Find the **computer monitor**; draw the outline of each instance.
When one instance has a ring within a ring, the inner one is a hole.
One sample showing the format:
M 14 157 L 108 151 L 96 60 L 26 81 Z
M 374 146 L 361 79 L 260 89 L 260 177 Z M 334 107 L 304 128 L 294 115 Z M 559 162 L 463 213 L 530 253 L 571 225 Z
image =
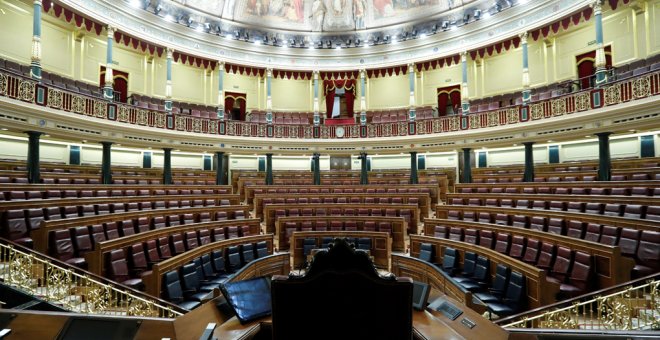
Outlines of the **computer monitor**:
M 419 310 L 424 310 L 426 306 L 429 297 L 430 291 L 430 286 L 425 283 L 417 281 L 413 281 L 413 292 L 412 305 L 414 309 Z
M 253 279 L 227 283 L 221 286 L 221 290 L 230 307 L 235 313 L 242 325 L 249 322 L 271 314 L 271 298 L 270 279 L 266 277 L 259 277 Z

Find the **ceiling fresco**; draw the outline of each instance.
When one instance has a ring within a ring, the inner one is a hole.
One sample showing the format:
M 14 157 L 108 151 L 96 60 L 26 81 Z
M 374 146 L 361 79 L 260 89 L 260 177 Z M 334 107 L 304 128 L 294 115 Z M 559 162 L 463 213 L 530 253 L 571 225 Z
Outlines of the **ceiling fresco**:
M 169 13 L 177 13 L 182 10 L 192 10 L 187 14 L 196 22 L 207 22 L 209 16 L 228 20 L 253 26 L 291 31 L 324 32 L 342 32 L 376 28 L 414 22 L 474 3 L 487 1 L 467 0 L 226 0 L 161 0 L 155 4 L 151 1 L 150 6 L 157 7 Z

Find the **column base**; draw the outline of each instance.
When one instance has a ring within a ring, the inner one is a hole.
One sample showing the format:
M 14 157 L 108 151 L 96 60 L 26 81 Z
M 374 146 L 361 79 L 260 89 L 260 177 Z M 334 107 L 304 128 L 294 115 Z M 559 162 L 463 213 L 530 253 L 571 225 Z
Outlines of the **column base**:
M 41 83 L 42 77 L 42 70 L 41 66 L 39 62 L 33 61 L 31 64 L 30 72 L 30 76 L 32 79 L 37 80 Z
M 595 87 L 598 87 L 607 83 L 608 79 L 607 70 L 603 67 L 599 67 L 596 71 L 596 76 Z
M 170 100 L 165 100 L 164 104 L 165 108 L 165 110 L 169 113 L 173 112 L 172 111 L 172 101 Z
M 103 93 L 104 99 L 111 101 L 115 100 L 114 99 L 114 91 L 112 87 L 107 85 L 103 87 Z
M 525 105 L 531 102 L 531 90 L 523 90 L 522 93 L 522 103 Z
M 414 108 L 411 108 L 409 111 L 409 120 L 410 122 L 414 122 L 416 119 L 416 112 Z
M 225 117 L 224 109 L 222 108 L 218 108 L 217 113 L 217 119 L 222 120 L 220 121 L 224 121 Z
M 470 113 L 470 106 L 469 102 L 463 102 L 462 105 L 462 114 L 465 115 Z

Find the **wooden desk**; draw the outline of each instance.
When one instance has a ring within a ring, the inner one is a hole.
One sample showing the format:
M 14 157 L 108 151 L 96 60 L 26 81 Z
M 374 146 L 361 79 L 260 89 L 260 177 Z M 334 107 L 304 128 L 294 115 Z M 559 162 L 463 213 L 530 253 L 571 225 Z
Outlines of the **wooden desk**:
M 432 207 L 436 207 L 430 205 L 431 201 L 429 193 L 335 193 L 268 193 L 263 193 L 259 194 L 255 194 L 253 202 L 256 218 L 262 218 L 264 203 L 269 198 L 271 202 L 267 204 L 277 204 L 275 199 L 279 199 L 283 203 L 287 200 L 296 202 L 288 202 L 291 204 L 309 204 L 312 199 L 317 199 L 321 200 L 331 198 L 336 204 L 339 198 L 344 198 L 347 202 L 342 204 L 364 204 L 367 198 L 371 198 L 377 204 L 381 198 L 387 198 L 389 202 L 394 198 L 400 198 L 402 204 L 415 204 L 410 202 L 410 198 L 416 198 L 422 217 L 427 218 Z M 299 203 L 301 198 L 307 199 L 308 203 Z M 356 199 L 360 202 L 351 202 L 351 199 Z M 330 203 L 328 202 L 318 202 L 321 203 Z M 382 203 L 386 205 L 391 203 Z
M 298 191 L 301 189 L 306 189 L 310 192 L 313 190 L 321 190 L 325 189 L 329 192 L 339 192 L 337 190 L 350 189 L 357 193 L 360 190 L 365 193 L 371 189 L 377 189 L 378 187 L 374 185 L 287 185 L 277 186 L 255 185 L 248 185 L 240 193 L 241 200 L 245 199 L 249 205 L 253 203 L 255 192 L 259 190 L 263 193 L 279 193 L 287 193 L 291 189 L 295 189 Z M 415 189 L 419 192 L 428 192 L 431 198 L 431 205 L 435 204 L 446 199 L 447 188 L 446 181 L 434 184 L 417 184 L 413 185 L 407 184 L 392 185 L 387 185 L 387 189 L 405 190 L 410 193 L 410 189 Z
M 390 260 L 392 245 L 392 241 L 388 233 L 382 232 L 350 231 L 313 231 L 301 232 L 295 231 L 290 238 L 292 263 L 291 264 L 293 268 L 301 268 L 305 261 L 303 246 L 303 240 L 306 238 L 312 238 L 317 239 L 317 244 L 320 249 L 321 241 L 324 237 L 357 238 L 371 238 L 371 245 L 370 254 L 373 258 L 373 262 L 377 267 L 390 270 Z
M 85 258 L 88 265 L 88 270 L 98 275 L 105 277 L 105 270 L 103 254 L 112 250 L 117 249 L 127 248 L 134 244 L 140 244 L 148 240 L 155 240 L 161 237 L 167 237 L 178 234 L 182 235 L 189 231 L 207 230 L 211 231 L 216 228 L 225 228 L 231 226 L 242 226 L 247 225 L 250 231 L 250 235 L 259 235 L 261 230 L 259 220 L 255 219 L 244 219 L 242 220 L 229 220 L 198 223 L 155 229 L 128 236 L 121 237 L 96 243 L 93 251 L 86 253 Z
M 276 222 L 275 233 L 275 237 L 278 242 L 279 250 L 288 249 L 289 247 L 285 226 L 287 222 L 296 223 L 296 231 L 302 231 L 302 223 L 306 221 L 319 222 L 323 220 L 329 227 L 332 221 L 350 222 L 355 222 L 359 231 L 368 231 L 364 229 L 364 222 L 370 221 L 376 223 L 377 227 L 380 222 L 386 222 L 391 224 L 392 230 L 390 235 L 392 238 L 392 250 L 404 252 L 405 248 L 405 236 L 407 228 L 407 223 L 404 218 L 400 217 L 368 216 L 320 216 L 302 217 L 286 217 L 278 218 Z
M 233 218 L 232 214 L 237 211 L 242 211 L 245 217 L 249 217 L 249 210 L 247 206 L 222 206 L 164 209 L 157 209 L 142 211 L 136 211 L 98 215 L 57 220 L 42 221 L 40 228 L 31 232 L 30 236 L 34 241 L 34 249 L 43 253 L 48 253 L 48 242 L 49 232 L 57 230 L 68 229 L 74 227 L 86 226 L 108 222 L 118 222 L 129 219 L 135 219 L 143 217 L 153 218 L 159 216 L 193 214 L 196 221 L 201 213 L 209 213 L 212 220 L 215 219 L 215 212 L 227 212 L 229 218 Z
M 535 308 L 556 302 L 556 296 L 559 291 L 560 284 L 546 280 L 546 272 L 543 270 L 490 249 L 476 245 L 447 239 L 416 235 L 410 235 L 410 255 L 414 257 L 418 257 L 420 252 L 421 244 L 426 243 L 432 244 L 434 248 L 435 257 L 431 262 L 441 263 L 445 248 L 453 248 L 457 250 L 462 268 L 462 263 L 466 251 L 473 252 L 479 255 L 486 257 L 490 260 L 490 274 L 492 278 L 495 274 L 497 265 L 502 264 L 507 266 L 513 271 L 519 272 L 525 276 L 527 289 L 527 303 L 530 308 Z
M 410 221 L 408 225 L 411 234 L 418 234 L 418 224 L 420 217 L 418 206 L 413 204 L 325 204 L 320 204 L 270 204 L 264 207 L 264 220 L 267 232 L 273 233 L 275 229 L 275 223 L 277 219 L 276 214 L 276 210 L 284 210 L 288 212 L 291 208 L 300 210 L 300 216 L 305 217 L 301 214 L 303 209 L 311 209 L 316 217 L 317 209 L 325 209 L 325 214 L 321 216 L 332 216 L 331 211 L 337 208 L 340 212 L 339 216 L 350 216 L 343 213 L 348 209 L 352 209 L 356 217 L 359 209 L 378 209 L 383 211 L 383 217 L 385 209 L 392 209 L 396 210 L 397 216 L 390 217 L 402 217 L 402 212 L 406 211 L 410 211 Z
M 218 241 L 207 244 L 185 252 L 153 265 L 151 273 L 147 274 L 142 277 L 145 285 L 145 292 L 156 297 L 160 297 L 162 286 L 162 276 L 169 271 L 176 270 L 180 267 L 196 258 L 200 257 L 211 252 L 229 247 L 243 244 L 256 243 L 263 241 L 267 242 L 268 255 L 273 253 L 273 234 L 261 235 L 249 236 Z
M 630 277 L 631 271 L 635 265 L 634 259 L 622 255 L 620 247 L 603 244 L 537 230 L 470 221 L 437 219 L 427 219 L 425 222 L 424 233 L 429 236 L 433 236 L 434 232 L 435 226 L 444 226 L 447 228 L 473 229 L 479 231 L 483 230 L 506 234 L 513 236 L 521 236 L 527 239 L 534 239 L 542 242 L 556 245 L 566 247 L 574 251 L 581 251 L 593 256 L 595 264 L 594 269 L 598 283 L 597 288 L 606 288 L 621 283 L 629 281 Z

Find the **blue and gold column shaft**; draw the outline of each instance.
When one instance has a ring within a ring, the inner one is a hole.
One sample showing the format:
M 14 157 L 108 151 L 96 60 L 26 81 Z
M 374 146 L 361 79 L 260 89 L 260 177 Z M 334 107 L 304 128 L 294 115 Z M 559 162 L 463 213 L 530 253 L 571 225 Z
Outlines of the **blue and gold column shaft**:
M 41 0 L 35 0 L 33 3 L 33 7 L 34 11 L 33 16 L 33 32 L 31 48 L 31 61 L 30 74 L 31 78 L 36 80 L 41 81 L 42 77 L 41 60 L 41 20 L 42 4 Z

